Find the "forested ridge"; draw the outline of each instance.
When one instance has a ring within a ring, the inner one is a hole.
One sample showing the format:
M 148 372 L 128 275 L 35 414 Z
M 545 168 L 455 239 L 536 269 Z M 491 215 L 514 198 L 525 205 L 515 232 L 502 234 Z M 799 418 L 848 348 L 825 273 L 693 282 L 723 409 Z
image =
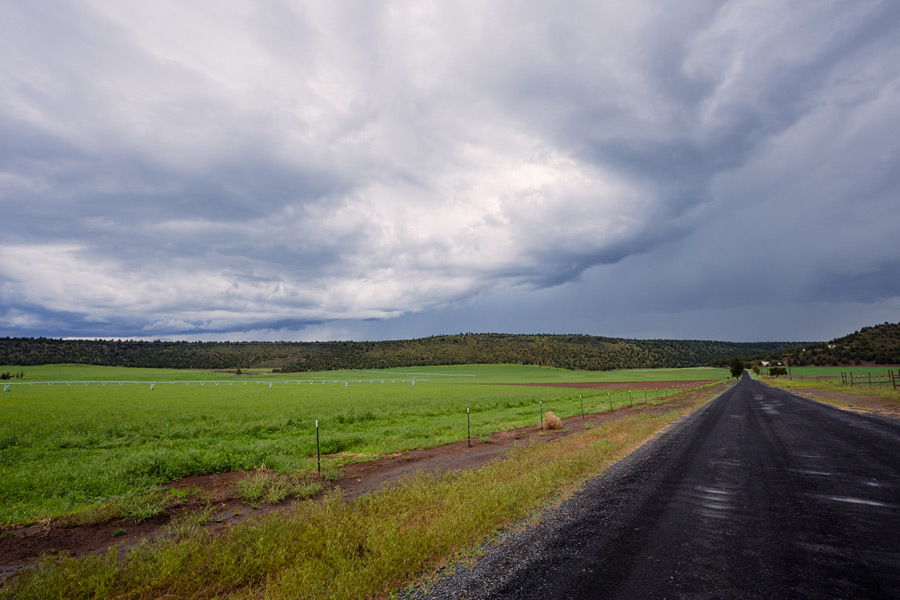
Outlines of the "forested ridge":
M 346 341 L 324 342 L 191 342 L 80 340 L 45 338 L 0 338 L 0 364 L 25 366 L 29 365 L 63 363 L 134 367 L 223 369 L 272 368 L 285 372 L 345 369 L 367 369 L 460 364 L 518 364 L 589 370 L 706 366 L 725 366 L 733 356 L 749 359 L 766 354 L 778 354 L 796 346 L 797 342 L 738 343 L 714 341 L 672 340 L 632 340 L 583 335 L 532 335 L 485 333 L 465 333 L 407 340 L 364 342 Z
M 900 323 L 885 323 L 879 325 L 863 328 L 851 334 L 825 342 L 800 345 L 786 352 L 791 353 L 791 364 L 798 366 L 826 366 L 870 364 L 887 365 L 900 365 Z M 782 354 L 768 354 L 766 358 L 782 360 Z

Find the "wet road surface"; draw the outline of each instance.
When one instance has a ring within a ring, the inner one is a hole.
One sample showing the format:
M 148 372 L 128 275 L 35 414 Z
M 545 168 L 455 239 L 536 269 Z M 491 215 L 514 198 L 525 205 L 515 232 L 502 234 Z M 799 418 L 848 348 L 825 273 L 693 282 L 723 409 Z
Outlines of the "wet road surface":
M 540 524 L 511 534 L 468 569 L 457 568 L 455 574 L 436 583 L 427 598 L 581 599 L 586 598 L 900 598 L 900 421 L 838 410 L 753 381 L 746 376 L 739 383 L 585 486 L 573 499 L 544 516 Z

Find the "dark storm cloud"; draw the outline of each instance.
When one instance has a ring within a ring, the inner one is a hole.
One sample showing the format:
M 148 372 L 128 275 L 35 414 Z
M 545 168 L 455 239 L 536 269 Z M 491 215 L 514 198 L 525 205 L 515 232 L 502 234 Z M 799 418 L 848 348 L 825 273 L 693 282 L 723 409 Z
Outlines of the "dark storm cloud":
M 891 2 L 693 2 L 664 8 L 654 3 L 578 3 L 561 8 L 536 2 L 472 5 L 251 2 L 148 4 L 100 1 L 2 5 L 0 18 L 0 199 L 9 228 L 0 244 L 0 334 L 27 334 L 265 338 L 393 337 L 387 330 L 421 335 L 450 330 L 612 331 L 626 323 L 647 333 L 695 338 L 691 331 L 723 331 L 729 315 L 806 306 L 810 331 L 849 306 L 860 306 L 846 322 L 870 317 L 867 305 L 893 311 L 897 263 L 896 199 L 900 190 L 900 144 L 893 132 L 900 115 L 900 7 Z M 735 329 L 743 339 L 784 337 L 773 330 Z

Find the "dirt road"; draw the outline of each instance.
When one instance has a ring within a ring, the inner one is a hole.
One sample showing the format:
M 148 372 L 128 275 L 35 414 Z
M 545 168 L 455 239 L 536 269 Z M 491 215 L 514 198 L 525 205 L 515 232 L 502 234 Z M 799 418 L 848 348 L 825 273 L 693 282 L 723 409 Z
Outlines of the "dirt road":
M 543 516 L 539 524 L 511 533 L 468 568 L 456 567 L 454 574 L 437 582 L 426 596 L 420 592 L 414 597 L 441 598 L 567 599 L 596 598 L 900 598 L 900 421 L 834 409 L 748 379 L 744 380 L 593 481 L 567 503 Z

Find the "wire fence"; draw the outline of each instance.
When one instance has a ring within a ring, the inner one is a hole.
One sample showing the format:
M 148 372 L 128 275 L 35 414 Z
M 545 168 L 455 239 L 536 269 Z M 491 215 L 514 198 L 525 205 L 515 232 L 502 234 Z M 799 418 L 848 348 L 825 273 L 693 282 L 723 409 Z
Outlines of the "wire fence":
M 850 373 L 841 373 L 840 377 L 842 385 L 857 386 L 886 386 L 890 385 L 893 389 L 897 389 L 900 384 L 900 370 L 895 374 L 891 369 L 887 375 L 873 375 L 870 373 L 861 376 Z
M 896 390 L 900 385 L 900 368 L 895 374 L 893 370 L 889 370 L 887 374 L 875 374 L 867 373 L 863 375 L 846 372 L 830 375 L 789 375 L 789 380 L 803 380 L 833 382 L 839 382 L 845 386 L 869 386 L 873 387 L 880 386 L 891 387 Z

